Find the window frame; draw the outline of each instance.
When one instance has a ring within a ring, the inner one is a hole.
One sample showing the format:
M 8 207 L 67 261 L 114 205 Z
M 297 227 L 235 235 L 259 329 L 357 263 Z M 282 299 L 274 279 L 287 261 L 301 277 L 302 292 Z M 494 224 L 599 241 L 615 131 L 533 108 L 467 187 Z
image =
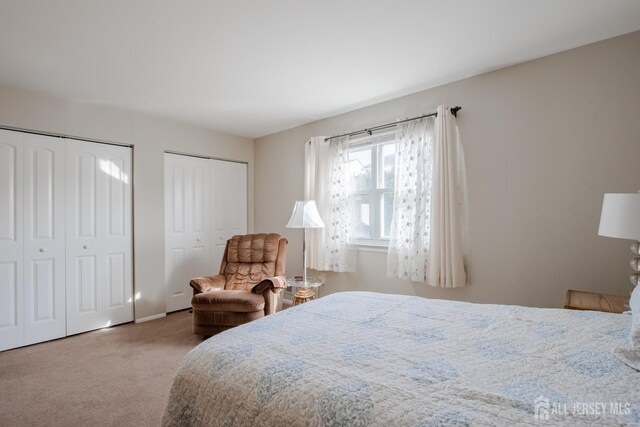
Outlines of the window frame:
M 384 175 L 383 148 L 387 145 L 397 145 L 397 141 L 395 137 L 395 131 L 388 131 L 374 136 L 367 136 L 356 139 L 349 142 L 348 153 L 360 151 L 369 150 L 371 154 L 371 188 L 362 190 L 353 190 L 349 189 L 349 204 L 353 202 L 352 197 L 357 196 L 364 196 L 368 197 L 369 203 L 370 227 L 370 233 L 369 237 L 358 237 L 354 235 L 351 239 L 350 243 L 360 246 L 365 246 L 381 248 L 387 248 L 390 241 L 390 236 L 383 236 L 384 195 L 389 194 L 394 197 L 395 187 L 384 187 Z

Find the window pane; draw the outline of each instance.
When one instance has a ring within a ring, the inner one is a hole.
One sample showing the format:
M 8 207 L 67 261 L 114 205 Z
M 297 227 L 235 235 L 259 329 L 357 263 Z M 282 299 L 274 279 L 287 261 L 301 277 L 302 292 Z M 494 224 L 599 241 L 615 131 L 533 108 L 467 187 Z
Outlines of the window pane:
M 382 165 L 382 188 L 389 189 L 394 189 L 395 167 L 396 144 L 394 143 L 392 144 L 387 144 L 383 145 L 382 150 L 382 158 L 379 163 Z
M 394 196 L 392 192 L 382 194 L 380 221 L 381 227 L 381 237 L 386 238 L 390 238 L 390 233 L 391 223 L 393 212 L 393 204 Z
M 366 148 L 368 149 L 354 151 L 350 151 L 348 155 L 349 157 L 349 162 L 351 186 L 351 191 L 367 190 L 372 187 L 372 148 Z
M 365 195 L 355 195 L 351 197 L 352 205 L 352 216 L 354 227 L 354 237 L 359 238 L 370 238 L 371 222 L 371 217 L 369 196 Z

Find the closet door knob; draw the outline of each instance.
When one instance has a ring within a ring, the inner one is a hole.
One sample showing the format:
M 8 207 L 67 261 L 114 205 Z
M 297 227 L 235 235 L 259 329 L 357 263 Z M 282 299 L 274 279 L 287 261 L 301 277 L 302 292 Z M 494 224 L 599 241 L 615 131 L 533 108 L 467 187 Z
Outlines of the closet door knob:
M 41 248 L 40 247 L 39 252 L 43 253 L 46 252 L 46 248 Z
M 196 242 L 200 242 L 200 238 L 195 239 L 198 241 Z
M 89 249 L 89 246 L 87 245 L 83 245 L 83 249 Z

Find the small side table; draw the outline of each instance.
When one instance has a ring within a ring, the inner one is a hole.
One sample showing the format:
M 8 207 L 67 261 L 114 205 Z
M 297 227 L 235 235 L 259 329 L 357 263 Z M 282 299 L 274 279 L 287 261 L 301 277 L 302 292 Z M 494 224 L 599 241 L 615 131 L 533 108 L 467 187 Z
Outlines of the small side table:
M 316 293 L 313 289 L 319 287 L 324 284 L 324 281 L 319 279 L 309 279 L 305 282 L 306 281 L 297 281 L 294 279 L 287 279 L 287 286 L 297 289 L 294 295 L 293 306 L 308 302 L 316 298 Z

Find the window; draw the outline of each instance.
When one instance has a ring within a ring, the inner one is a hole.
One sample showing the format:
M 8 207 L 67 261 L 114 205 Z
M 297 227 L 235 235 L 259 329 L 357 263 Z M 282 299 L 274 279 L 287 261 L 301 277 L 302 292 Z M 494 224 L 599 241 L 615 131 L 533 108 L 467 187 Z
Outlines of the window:
M 350 145 L 348 152 L 350 179 L 350 208 L 354 239 L 353 243 L 365 245 L 388 246 L 391 230 L 391 224 L 393 209 L 396 143 L 393 133 L 389 133 L 354 141 Z

